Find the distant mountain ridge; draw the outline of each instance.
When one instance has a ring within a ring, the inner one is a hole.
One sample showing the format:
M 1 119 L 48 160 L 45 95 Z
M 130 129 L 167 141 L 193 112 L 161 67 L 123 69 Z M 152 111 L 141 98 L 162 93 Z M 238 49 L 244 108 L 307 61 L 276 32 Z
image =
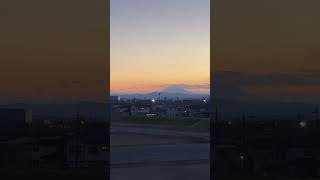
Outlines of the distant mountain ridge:
M 163 99 L 165 98 L 170 99 L 177 99 L 175 98 L 182 99 L 200 99 L 204 98 L 208 99 L 209 98 L 209 94 L 196 93 L 188 92 L 187 91 L 183 93 L 179 92 L 158 92 L 144 93 L 129 93 L 127 94 L 115 93 L 111 95 L 116 96 L 120 96 L 120 98 L 131 99 L 135 98 L 138 99 L 158 99 L 159 97 L 159 93 L 160 93 L 160 98 Z

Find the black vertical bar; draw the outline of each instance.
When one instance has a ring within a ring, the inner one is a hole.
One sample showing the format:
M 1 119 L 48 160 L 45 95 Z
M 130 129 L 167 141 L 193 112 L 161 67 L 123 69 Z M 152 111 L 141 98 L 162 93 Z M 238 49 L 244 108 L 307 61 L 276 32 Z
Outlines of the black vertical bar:
M 106 0 L 106 25 L 107 26 L 106 31 L 107 29 L 106 35 L 107 47 L 106 52 L 107 50 L 106 69 L 106 129 L 107 133 L 106 142 L 107 149 L 106 153 L 107 158 L 106 173 L 106 179 L 109 180 L 110 180 L 110 129 L 111 113 L 111 109 L 110 90 L 110 0 Z

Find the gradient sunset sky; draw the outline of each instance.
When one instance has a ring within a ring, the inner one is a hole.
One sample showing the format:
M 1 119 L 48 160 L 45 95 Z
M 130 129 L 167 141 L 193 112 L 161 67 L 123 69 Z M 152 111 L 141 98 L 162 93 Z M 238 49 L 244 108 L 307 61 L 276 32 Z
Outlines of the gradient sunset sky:
M 108 30 L 106 22 L 107 12 L 105 1 L 95 0 L 40 0 L 21 1 L 17 0 L 0 0 L 0 58 L 1 62 L 0 71 L 0 97 L 29 97 L 34 98 L 49 97 L 86 98 L 106 96 L 106 81 L 109 72 L 106 67 L 108 56 L 108 42 L 106 36 Z M 228 83 L 228 89 L 234 87 L 251 94 L 279 99 L 297 99 L 315 101 L 320 101 L 320 24 L 320 13 L 318 9 L 320 1 L 316 0 L 303 1 L 299 0 L 218 0 L 214 2 L 213 30 L 214 51 L 213 58 L 215 79 L 221 83 Z M 210 43 L 210 27 L 209 0 L 111 0 L 111 92 L 144 92 L 157 91 L 171 86 L 175 87 L 179 86 L 195 91 L 207 91 L 209 83 Z M 213 85 L 222 89 L 217 83 Z
M 208 92 L 210 86 L 204 86 L 209 84 L 210 68 L 210 0 L 205 0 L 111 0 L 111 93 L 142 93 L 146 92 L 159 91 L 170 86 L 182 85 L 184 87 L 205 87 L 203 88 L 192 88 L 187 90 L 202 92 Z
M 273 100 L 280 101 L 295 101 L 320 103 L 320 38 L 319 34 L 320 30 L 320 12 L 318 8 L 320 5 L 320 1 L 314 0 L 303 1 L 299 0 L 222 0 L 220 1 L 213 1 L 213 43 L 214 52 L 213 57 L 214 71 L 214 78 L 217 83 L 213 84 L 221 94 L 232 89 Z
M 53 0 L 30 0 L 26 1 L 16 0 L 0 0 L 0 20 L 1 24 L 0 35 L 0 58 L 1 62 L 0 69 L 1 74 L 0 79 L 0 98 L 5 97 L 23 97 L 35 99 L 51 99 L 55 100 L 72 99 L 87 99 L 99 97 L 105 97 L 107 93 L 107 85 L 108 72 L 107 68 L 108 56 L 108 43 L 107 35 L 109 30 L 107 24 L 107 2 L 98 0 Z

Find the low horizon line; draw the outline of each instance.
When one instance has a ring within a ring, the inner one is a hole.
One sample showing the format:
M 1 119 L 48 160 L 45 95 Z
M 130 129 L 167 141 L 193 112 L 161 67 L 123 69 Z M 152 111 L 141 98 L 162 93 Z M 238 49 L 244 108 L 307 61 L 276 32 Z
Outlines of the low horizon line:
M 147 92 L 110 92 L 111 96 L 113 94 L 127 94 L 125 95 L 132 94 L 143 94 L 141 95 L 145 94 L 158 93 L 164 93 L 179 94 L 199 94 L 210 95 L 210 92 L 178 92 L 162 91 L 151 91 Z

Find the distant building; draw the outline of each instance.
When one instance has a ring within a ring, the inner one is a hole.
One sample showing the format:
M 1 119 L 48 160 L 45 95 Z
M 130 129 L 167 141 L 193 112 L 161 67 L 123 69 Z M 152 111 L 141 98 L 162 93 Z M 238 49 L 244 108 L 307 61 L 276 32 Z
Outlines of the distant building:
M 320 177 L 320 144 L 315 137 L 319 137 L 319 133 L 318 128 L 311 128 L 307 131 L 305 131 L 305 127 L 300 127 L 298 122 L 295 127 L 291 122 L 279 122 L 279 126 L 274 126 L 274 122 L 264 123 L 253 122 L 246 124 L 246 129 L 245 133 L 241 133 L 241 123 L 237 124 L 234 122 L 230 124 L 216 124 L 215 135 L 216 139 L 214 146 L 213 156 L 215 159 L 214 173 L 218 176 L 251 176 L 288 177 L 294 177 L 313 178 Z
M 131 115 L 131 106 L 129 105 L 113 105 L 111 109 L 111 115 L 112 119 L 117 119 L 119 117 L 127 117 Z
M 131 106 L 131 111 L 133 112 L 131 112 L 133 116 L 144 116 L 149 113 L 150 113 L 150 107 L 148 106 L 133 106 L 132 108 Z
M 114 104 L 120 101 L 121 97 L 120 99 L 120 96 L 110 96 L 110 100 L 112 104 Z
M 39 169 L 64 170 L 76 168 L 90 168 L 95 170 L 99 168 L 102 169 L 106 169 L 108 162 L 108 155 L 107 153 L 109 149 L 107 143 L 107 132 L 104 128 L 96 127 L 92 128 L 89 128 L 73 133 L 68 132 L 67 134 L 59 135 L 62 132 L 55 132 L 49 135 L 46 133 L 39 137 L 33 135 L 9 139 L 8 140 L 0 141 L 0 168 L 14 169 L 18 168 L 22 170 Z
M 62 168 L 65 161 L 63 153 L 64 141 L 64 137 L 23 137 L 15 139 L 0 142 L 0 166 L 3 168 L 16 168 L 18 167 L 22 169 L 37 168 Z
M 107 168 L 107 163 L 108 157 L 107 153 L 108 149 L 107 144 L 107 136 L 106 131 L 102 131 L 104 132 L 93 130 L 95 131 L 90 131 L 77 135 L 73 136 L 72 138 L 68 139 L 67 143 L 65 147 L 66 159 L 66 164 L 68 168 Z
M 0 109 L 0 127 L 3 128 L 19 128 L 24 127 L 28 124 L 31 124 L 32 122 L 32 112 L 31 110 L 23 109 Z

